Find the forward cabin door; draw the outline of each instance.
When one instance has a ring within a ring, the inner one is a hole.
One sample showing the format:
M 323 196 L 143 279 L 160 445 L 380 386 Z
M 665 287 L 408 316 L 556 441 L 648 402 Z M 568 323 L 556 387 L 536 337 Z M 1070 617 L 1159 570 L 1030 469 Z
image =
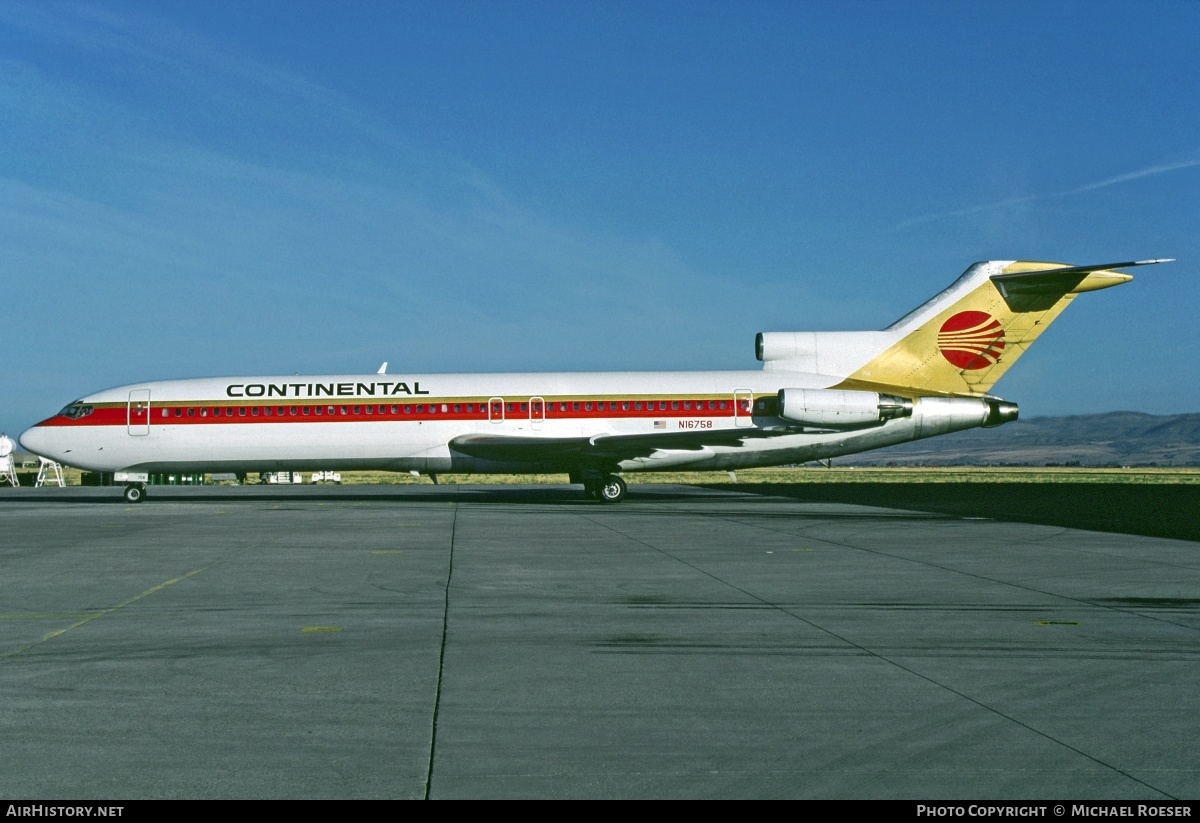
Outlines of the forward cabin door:
M 127 433 L 132 436 L 143 436 L 149 434 L 150 418 L 151 414 L 150 407 L 150 389 L 137 389 L 129 392 L 127 406 Z
M 501 397 L 491 397 L 488 403 L 488 418 L 490 423 L 497 424 L 503 423 L 505 418 L 504 405 L 504 399 Z

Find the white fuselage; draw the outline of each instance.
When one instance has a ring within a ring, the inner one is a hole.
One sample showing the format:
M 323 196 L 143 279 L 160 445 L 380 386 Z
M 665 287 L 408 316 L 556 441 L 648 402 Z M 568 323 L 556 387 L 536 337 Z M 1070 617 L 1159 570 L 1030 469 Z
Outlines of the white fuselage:
M 778 418 L 775 400 L 780 389 L 825 389 L 832 380 L 816 375 L 777 371 L 725 371 L 721 372 L 546 373 L 503 374 L 320 376 L 212 378 L 132 384 L 87 396 L 23 434 L 20 442 L 31 451 L 89 471 L 161 471 L 231 472 L 364 469 L 429 472 L 481 472 L 572 471 L 577 458 L 538 451 L 496 459 L 463 453 L 450 442 L 465 436 L 554 441 L 627 435 L 652 436 L 744 430 L 755 437 L 711 444 L 662 440 L 662 446 L 610 461 L 605 470 L 731 469 L 805 462 L 983 425 L 987 404 L 975 398 L 916 398 L 911 416 L 849 431 L 816 430 Z

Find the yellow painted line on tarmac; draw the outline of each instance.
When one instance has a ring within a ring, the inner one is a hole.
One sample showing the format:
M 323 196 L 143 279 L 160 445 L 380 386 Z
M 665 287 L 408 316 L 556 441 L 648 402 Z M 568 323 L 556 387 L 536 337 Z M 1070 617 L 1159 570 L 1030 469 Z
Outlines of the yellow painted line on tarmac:
M 92 613 L 85 614 L 67 627 L 46 633 L 39 640 L 16 649 L 0 656 L 5 657 L 12 657 L 75 629 L 85 625 L 90 622 L 120 610 L 164 589 L 170 586 L 206 571 L 208 567 L 191 571 L 179 577 L 167 580 L 115 606 Z
M 343 631 L 343 626 L 307 626 L 300 629 L 304 633 L 333 632 L 339 632 Z

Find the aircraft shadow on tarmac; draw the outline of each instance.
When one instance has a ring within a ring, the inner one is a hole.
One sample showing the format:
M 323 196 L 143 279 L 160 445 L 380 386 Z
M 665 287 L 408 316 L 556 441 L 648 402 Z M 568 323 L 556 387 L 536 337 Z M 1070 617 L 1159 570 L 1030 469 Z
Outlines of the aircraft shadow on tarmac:
M 722 493 L 685 486 L 633 485 L 625 503 L 610 507 L 587 498 L 578 486 L 529 486 L 480 484 L 428 486 L 403 485 L 292 487 L 150 486 L 142 506 L 158 503 L 221 504 L 265 502 L 302 502 L 306 501 L 424 503 L 453 502 L 554 505 L 584 505 L 598 509 L 617 510 L 636 502 L 689 502 L 722 497 Z M 21 502 L 130 505 L 122 498 L 119 487 L 67 487 L 23 492 L 19 490 L 0 490 L 0 503 Z M 755 502 L 770 503 L 768 499 L 750 498 Z

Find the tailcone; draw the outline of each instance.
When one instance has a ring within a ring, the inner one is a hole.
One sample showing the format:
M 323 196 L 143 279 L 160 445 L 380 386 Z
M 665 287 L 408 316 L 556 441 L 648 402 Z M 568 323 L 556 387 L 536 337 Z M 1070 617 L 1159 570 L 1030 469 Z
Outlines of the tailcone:
M 1019 408 L 1016 403 L 1000 400 L 988 400 L 988 413 L 982 428 L 992 428 L 1010 422 L 1017 421 L 1019 414 Z

